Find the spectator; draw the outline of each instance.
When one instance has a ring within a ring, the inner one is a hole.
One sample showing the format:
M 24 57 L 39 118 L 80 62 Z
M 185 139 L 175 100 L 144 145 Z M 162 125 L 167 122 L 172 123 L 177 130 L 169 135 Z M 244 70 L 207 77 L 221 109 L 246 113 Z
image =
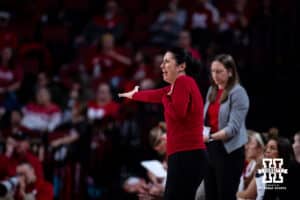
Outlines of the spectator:
M 288 169 L 293 159 L 293 152 L 292 147 L 288 139 L 280 137 L 278 138 L 273 138 L 268 141 L 265 152 L 265 157 L 274 159 L 275 158 L 282 158 L 283 160 L 283 164 L 282 168 Z M 282 200 L 286 199 L 286 198 L 288 194 L 288 187 L 287 190 L 270 190 L 266 189 L 264 193 L 264 200 L 271 200 L 275 199 Z M 288 186 L 288 176 L 294 176 L 290 173 L 289 175 L 283 174 L 284 182 L 282 186 Z
M 297 196 L 299 196 L 299 189 L 295 183 L 300 179 L 300 132 L 298 131 L 294 136 L 293 141 L 293 145 L 292 145 L 294 153 L 295 160 L 292 162 L 288 170 L 288 185 L 287 187 L 290 200 L 291 199 Z
M 245 145 L 246 155 L 246 159 L 247 159 L 249 163 L 247 164 L 245 169 L 241 177 L 240 182 L 239 189 L 237 195 L 238 198 L 247 199 L 255 199 L 257 195 L 249 193 L 249 191 L 248 187 L 253 178 L 254 179 L 255 179 L 255 175 L 258 169 L 262 168 L 262 161 L 264 149 L 264 143 L 262 137 L 259 133 L 253 131 L 249 131 L 248 133 L 249 139 L 248 143 Z
M 59 107 L 51 101 L 51 95 L 48 89 L 46 88 L 38 88 L 37 92 L 36 93 L 36 102 L 27 104 L 23 109 L 24 118 L 23 118 L 22 122 L 22 126 L 30 131 L 35 132 L 44 132 L 51 133 L 61 122 L 61 111 Z
M 132 63 L 131 59 L 126 56 L 124 51 L 115 47 L 115 43 L 113 35 L 109 34 L 102 35 L 102 38 L 100 44 L 100 51 L 89 61 L 88 66 L 88 70 L 97 84 L 97 82 L 106 81 L 106 82 L 110 81 L 110 83 L 114 88 L 118 87 L 123 77 L 123 75 L 127 69 Z
M 114 119 L 114 120 L 118 119 L 119 113 L 119 104 L 113 101 L 111 91 L 109 85 L 105 83 L 101 83 L 98 87 L 96 92 L 96 96 L 95 100 L 89 102 L 88 105 L 88 110 L 87 115 L 89 120 L 93 121 L 96 120 L 100 120 L 106 118 Z
M 294 151 L 295 158 L 298 164 L 299 162 L 300 164 L 300 131 L 298 132 L 294 135 L 293 151 Z
M 132 193 L 138 193 L 139 197 L 139 199 L 162 199 L 164 191 L 165 181 L 155 177 L 155 175 L 148 171 L 147 176 L 148 174 L 148 178 L 151 182 L 147 184 L 145 178 L 138 177 L 132 176 L 129 177 L 124 181 L 123 188 L 125 192 Z M 166 163 L 166 125 L 164 122 L 160 122 L 158 125 L 151 129 L 149 137 L 149 141 L 151 146 L 163 159 L 163 164 L 165 168 L 167 168 Z
M 15 134 L 19 133 L 21 130 L 21 125 L 22 117 L 23 117 L 21 112 L 18 110 L 12 110 L 10 114 L 10 119 L 8 127 L 5 127 L 5 129 L 3 129 L 2 134 L 1 136 L 5 138 L 6 138 Z
M 16 49 L 18 46 L 18 39 L 17 34 L 13 31 L 9 29 L 11 23 L 12 13 L 10 12 L 0 10 L 0 49 L 4 48 L 8 46 L 13 47 L 11 48 Z
M 263 183 L 262 177 L 261 173 L 257 172 L 255 177 L 253 177 L 246 190 L 242 192 L 237 193 L 237 197 L 254 199 L 261 200 L 272 200 L 277 199 L 282 200 L 287 198 L 289 193 L 287 186 L 290 184 L 290 177 L 294 175 L 289 173 L 288 175 L 284 174 L 283 175 L 284 182 L 279 186 L 286 187 L 286 189 L 280 190 L 272 189 L 274 190 L 266 189 L 268 183 Z M 264 154 L 264 158 L 269 158 L 273 159 L 278 158 L 283 158 L 283 164 L 282 168 L 289 169 L 291 164 L 293 155 L 292 154 L 292 148 L 290 142 L 285 138 L 271 138 L 267 143 L 266 148 Z
M 134 58 L 134 71 L 133 76 L 134 80 L 138 81 L 138 82 L 146 78 L 151 76 L 151 67 L 147 64 L 146 57 L 145 59 L 146 55 L 141 51 L 137 51 Z
M 219 12 L 215 6 L 207 0 L 197 0 L 197 4 L 195 5 L 194 10 L 191 15 L 190 24 L 190 28 L 192 31 L 192 36 L 193 40 L 201 52 L 207 52 L 204 50 L 206 50 L 209 45 L 209 44 L 213 38 L 213 33 L 214 33 L 219 22 Z
M 72 119 L 73 114 L 73 110 L 77 105 L 81 101 L 83 100 L 83 90 L 80 84 L 78 83 L 73 83 L 70 90 L 69 91 L 69 95 L 67 98 L 65 107 L 63 115 L 63 123 L 68 122 L 70 122 Z
M 85 185 L 84 181 L 88 166 L 90 154 L 91 130 L 85 119 L 86 115 L 86 106 L 78 101 L 72 106 L 71 114 L 71 118 L 66 120 L 58 129 L 55 133 L 57 136 L 51 140 L 50 145 L 52 151 L 53 159 L 50 164 L 54 165 L 54 175 L 55 197 L 59 199 L 72 199 L 76 196 L 79 198 L 83 198 L 84 195 Z M 61 186 L 62 183 L 64 183 L 62 187 Z M 76 175 L 75 177 L 72 175 Z
M 115 39 L 119 40 L 123 36 L 125 25 L 123 16 L 120 14 L 118 5 L 116 1 L 112 0 L 108 0 L 105 7 L 105 11 L 104 11 L 103 15 L 97 15 L 93 17 L 92 21 L 88 24 L 83 33 L 84 37 L 80 37 L 76 40 L 79 41 L 85 40 L 90 44 L 96 44 L 101 36 L 106 33 L 111 33 Z
M 178 43 L 179 43 L 179 47 L 186 49 L 192 56 L 192 57 L 198 61 L 201 61 L 202 64 L 198 70 L 199 72 L 199 77 L 197 78 L 201 91 L 203 91 L 203 95 L 206 92 L 209 86 L 209 71 L 206 66 L 205 68 L 202 62 L 203 61 L 202 57 L 197 49 L 192 47 L 191 42 L 191 38 L 190 33 L 188 30 L 184 30 L 179 34 L 179 38 Z
M 18 133 L 11 136 L 6 139 L 6 150 L 4 154 L 5 155 L 0 155 L 1 159 L 0 158 L 1 162 L 0 164 L 1 168 L 2 171 L 0 173 L 2 177 L 0 177 L 0 179 L 6 178 L 8 177 L 15 176 L 17 172 L 16 171 L 17 166 L 23 162 L 27 162 L 31 164 L 35 170 L 37 177 L 43 179 L 44 175 L 42 165 L 38 158 L 30 152 L 30 146 L 29 139 L 28 135 L 23 132 L 18 132 Z
M 150 138 L 150 144 L 155 151 L 162 157 L 162 164 L 166 170 L 167 168 L 167 163 L 166 152 L 167 148 L 166 143 L 166 133 L 167 129 L 165 122 L 160 122 L 159 124 L 150 131 L 150 135 L 149 140 Z M 151 182 L 150 183 L 141 194 L 139 194 L 140 199 L 147 199 L 150 197 L 153 199 L 160 200 L 158 199 L 163 199 L 163 195 L 165 190 L 166 179 L 157 177 L 152 173 L 148 170 L 148 176 Z
M 194 59 L 201 60 L 201 56 L 198 51 L 198 50 L 192 47 L 191 43 L 191 39 L 190 32 L 188 30 L 184 30 L 180 32 L 179 37 L 178 43 L 179 47 L 186 49 L 192 56 Z
M 40 177 L 37 176 L 35 169 L 30 163 L 24 163 L 18 165 L 16 170 L 19 177 L 18 177 L 20 182 L 17 190 L 15 193 L 15 200 L 52 200 L 54 196 L 53 195 L 53 189 L 52 185 L 44 180 Z
M 153 43 L 158 45 L 162 45 L 165 47 L 173 47 L 176 45 L 176 41 L 180 32 L 183 28 L 185 24 L 186 20 L 186 11 L 178 8 L 178 2 L 177 0 L 173 0 L 171 1 L 170 1 L 168 9 L 160 14 L 158 18 L 155 23 L 151 26 L 150 30 L 153 34 L 152 41 Z
M 1 107 L 8 111 L 18 108 L 18 100 L 16 94 L 16 93 L 20 87 L 22 80 L 23 76 L 23 72 L 21 68 L 17 66 L 13 57 L 13 49 L 9 47 L 7 47 L 2 49 L 1 53 L 0 62 L 0 109 Z

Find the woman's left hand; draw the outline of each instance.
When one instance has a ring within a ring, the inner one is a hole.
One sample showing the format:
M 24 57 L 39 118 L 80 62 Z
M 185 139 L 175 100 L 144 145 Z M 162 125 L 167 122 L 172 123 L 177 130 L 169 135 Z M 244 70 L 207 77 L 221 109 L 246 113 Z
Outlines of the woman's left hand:
M 211 134 L 211 139 L 214 140 L 226 140 L 227 138 L 227 136 L 224 130 L 221 130 L 215 133 Z

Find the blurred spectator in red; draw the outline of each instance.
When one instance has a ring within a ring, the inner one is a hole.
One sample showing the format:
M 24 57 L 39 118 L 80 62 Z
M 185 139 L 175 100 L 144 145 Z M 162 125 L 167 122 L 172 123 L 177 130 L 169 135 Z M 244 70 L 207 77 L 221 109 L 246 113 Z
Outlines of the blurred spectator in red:
M 53 72 L 52 57 L 51 53 L 47 47 L 43 44 L 38 42 L 27 42 L 23 44 L 20 47 L 18 52 L 22 61 L 22 65 L 24 65 L 24 72 L 27 76 L 34 75 L 39 72 L 42 71 L 49 73 Z
M 6 11 L 0 11 L 0 49 L 5 48 L 3 47 L 9 46 L 13 48 L 13 49 L 17 48 L 18 44 L 18 39 L 16 33 L 12 31 L 9 29 L 9 25 L 11 17 L 11 13 L 10 13 Z
M 214 29 L 215 27 L 219 22 L 219 12 L 215 6 L 212 3 L 207 0 L 198 0 L 195 9 L 192 14 L 191 23 L 191 28 L 194 29 L 200 28 L 201 29 Z
M 110 83 L 114 88 L 118 87 L 121 80 L 128 67 L 133 63 L 130 58 L 126 56 L 125 51 L 122 49 L 115 47 L 115 41 L 113 35 L 109 34 L 106 34 L 102 36 L 101 42 L 101 46 L 100 50 L 92 59 L 88 64 L 89 69 L 88 70 L 92 75 L 95 80 L 99 81 L 103 81 L 107 82 L 110 81 Z
M 1 179 L 9 177 L 16 175 L 16 168 L 19 164 L 23 162 L 27 162 L 31 164 L 35 170 L 37 177 L 42 178 L 44 178 L 42 165 L 38 158 L 30 152 L 30 147 L 28 135 L 23 132 L 19 132 L 15 134 L 14 134 L 6 139 L 5 153 L 2 155 L 0 155 L 0 167 L 1 165 L 0 171 Z
M 97 43 L 100 36 L 105 33 L 111 33 L 117 40 L 121 38 L 123 35 L 125 26 L 124 21 L 124 17 L 120 14 L 118 5 L 116 1 L 112 0 L 108 0 L 105 7 L 104 13 L 101 13 L 101 15 L 97 15 L 93 17 L 92 21 L 87 25 L 84 31 L 83 36 L 79 36 L 77 39 L 77 43 L 80 43 L 85 41 L 89 44 L 95 44 Z
M 178 8 L 178 0 L 171 0 L 168 7 L 165 11 L 161 12 L 156 21 L 151 27 L 150 30 L 153 34 L 152 41 L 153 43 L 158 45 L 162 45 L 165 47 L 171 47 L 176 45 L 176 43 L 179 33 L 183 28 L 185 26 L 186 20 L 186 11 Z
M 219 30 L 222 32 L 230 30 L 233 31 L 237 31 L 237 30 L 246 28 L 248 26 L 250 15 L 250 11 L 248 5 L 248 1 L 246 0 L 233 0 L 233 3 L 221 10 L 221 17 L 220 21 Z
M 59 107 L 51 101 L 51 95 L 48 89 L 46 88 L 39 88 L 36 93 L 36 102 L 27 104 L 23 109 L 24 117 L 22 121 L 22 126 L 31 131 L 36 132 L 34 131 L 41 132 L 52 132 L 61 122 L 61 111 Z
M 19 107 L 17 98 L 16 93 L 20 87 L 23 77 L 23 72 L 21 68 L 17 66 L 13 57 L 13 49 L 9 47 L 7 47 L 2 49 L 1 53 L 0 62 L 0 108 L 4 106 L 4 109 L 8 111 Z
M 192 47 L 191 42 L 192 42 L 191 39 L 190 32 L 188 30 L 184 30 L 180 32 L 178 42 L 178 46 L 185 49 L 191 54 L 194 59 L 201 60 L 201 56 L 198 51 L 198 50 Z
M 220 36 L 219 44 L 224 50 L 232 52 L 237 55 L 240 55 L 240 59 L 243 63 L 245 61 L 243 60 L 247 53 L 247 49 L 245 47 L 249 46 L 249 41 L 248 28 L 252 10 L 250 6 L 250 2 L 247 0 L 232 0 L 232 3 L 225 5 L 227 6 L 220 7 L 221 17 L 219 27 L 219 38 Z M 240 62 L 240 67 L 242 64 Z
M 97 88 L 95 100 L 89 102 L 88 105 L 88 109 L 87 116 L 88 114 L 88 119 L 92 121 L 95 120 L 100 120 L 106 118 L 118 119 L 119 113 L 119 104 L 113 101 L 111 91 L 109 85 L 106 83 L 101 83 Z
M 139 81 L 138 82 L 147 77 L 149 77 L 149 76 L 151 72 L 151 68 L 146 62 L 145 54 L 141 51 L 137 51 L 134 57 L 134 71 L 132 76 L 135 81 Z
M 200 50 L 201 52 L 205 52 L 209 45 L 213 37 L 213 34 L 215 31 L 219 22 L 219 12 L 215 6 L 210 2 L 207 0 L 197 0 L 197 3 L 190 17 L 190 28 L 192 31 L 192 36 L 193 40 Z
M 18 178 L 20 182 L 19 181 L 19 186 L 15 192 L 15 200 L 30 200 L 28 199 L 35 200 L 52 200 L 54 196 L 53 193 L 53 186 L 37 175 L 37 173 L 35 170 L 34 166 L 27 162 L 24 162 L 17 166 L 16 171 L 19 176 Z

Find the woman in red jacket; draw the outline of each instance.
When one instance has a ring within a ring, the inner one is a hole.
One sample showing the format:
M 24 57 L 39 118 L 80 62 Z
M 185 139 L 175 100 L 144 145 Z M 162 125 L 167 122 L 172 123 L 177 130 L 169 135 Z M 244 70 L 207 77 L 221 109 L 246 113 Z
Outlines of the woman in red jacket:
M 195 193 L 203 178 L 207 167 L 207 157 L 202 135 L 203 127 L 203 102 L 202 97 L 196 82 L 191 76 L 199 67 L 197 63 L 192 58 L 184 49 L 179 48 L 175 48 L 166 52 L 161 66 L 163 79 L 171 85 L 160 89 L 152 90 L 138 91 L 138 85 L 132 91 L 120 94 L 119 96 L 135 100 L 152 103 L 162 103 L 164 107 L 164 115 L 167 126 L 167 144 L 168 166 L 168 171 L 165 195 L 165 200 L 175 200 L 180 199 L 191 200 L 195 198 Z

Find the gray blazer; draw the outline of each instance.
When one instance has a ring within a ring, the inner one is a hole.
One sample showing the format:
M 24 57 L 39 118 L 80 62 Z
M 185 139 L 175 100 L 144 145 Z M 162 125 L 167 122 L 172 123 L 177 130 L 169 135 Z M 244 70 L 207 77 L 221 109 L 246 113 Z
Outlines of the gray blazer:
M 249 99 L 247 94 L 244 88 L 240 84 L 236 84 L 231 90 L 228 95 L 228 99 L 220 105 L 219 115 L 218 122 L 219 130 L 223 129 L 228 136 L 229 140 L 223 141 L 225 148 L 228 154 L 239 148 L 243 146 L 247 141 L 247 132 L 245 124 L 246 117 L 249 109 Z M 209 88 L 206 99 L 206 102 L 204 108 L 204 121 L 206 118 L 206 114 L 210 103 L 208 99 L 209 93 L 211 92 L 211 88 Z

